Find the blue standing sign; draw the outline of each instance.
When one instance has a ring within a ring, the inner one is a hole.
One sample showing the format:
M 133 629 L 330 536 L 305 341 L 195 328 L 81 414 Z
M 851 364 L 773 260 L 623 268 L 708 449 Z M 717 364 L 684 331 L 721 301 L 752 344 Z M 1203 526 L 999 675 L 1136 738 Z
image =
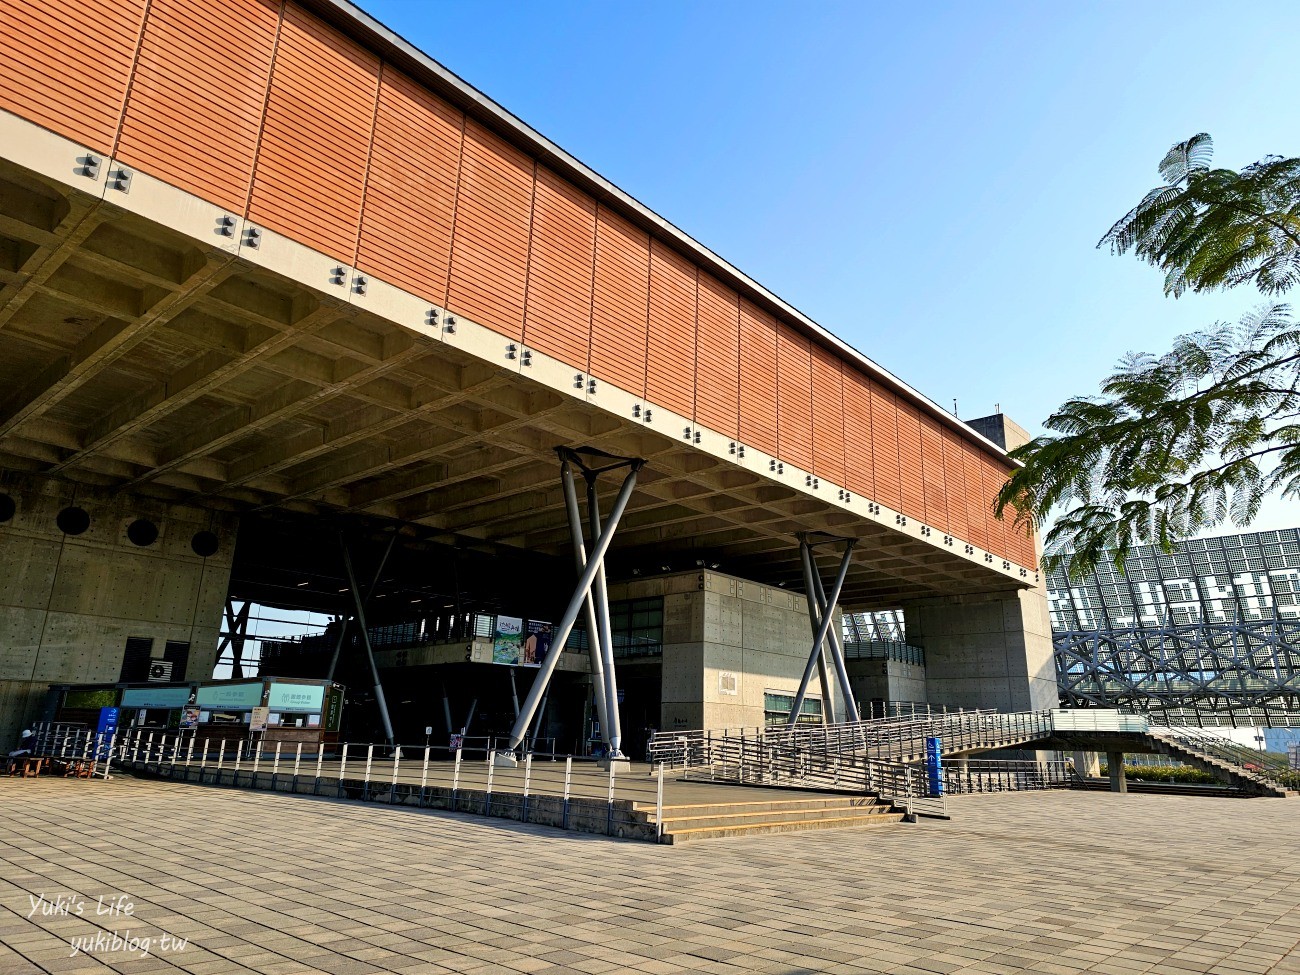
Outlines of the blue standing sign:
M 926 768 L 929 794 L 933 796 L 943 796 L 943 786 L 942 763 L 940 747 L 942 740 L 938 737 L 926 737 Z
M 102 760 L 107 756 L 111 741 L 118 727 L 119 707 L 101 707 L 96 730 L 96 743 L 95 756 L 96 760 Z

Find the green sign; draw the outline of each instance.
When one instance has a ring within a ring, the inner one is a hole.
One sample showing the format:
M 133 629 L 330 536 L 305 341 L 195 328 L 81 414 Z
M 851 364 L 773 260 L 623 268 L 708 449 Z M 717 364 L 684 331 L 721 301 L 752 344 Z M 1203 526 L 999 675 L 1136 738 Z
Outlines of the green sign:
M 326 731 L 335 732 L 339 731 L 341 723 L 341 712 L 344 701 L 344 694 L 341 689 L 331 688 L 327 696 L 327 708 L 324 721 Z
M 127 707 L 162 709 L 180 709 L 188 703 L 191 690 L 189 686 L 172 687 L 168 686 L 130 688 L 123 691 L 120 707 Z
M 118 690 L 114 688 L 82 688 L 68 690 L 64 698 L 63 707 L 71 709 L 93 709 L 97 710 L 104 707 L 112 707 L 118 704 Z
M 280 683 L 276 682 L 271 684 L 268 706 L 272 711 L 291 711 L 320 713 L 323 708 L 325 687 L 321 685 Z
M 249 709 L 262 705 L 263 685 L 261 681 L 252 683 L 218 684 L 202 686 L 198 689 L 196 704 L 203 708 L 218 708 Z

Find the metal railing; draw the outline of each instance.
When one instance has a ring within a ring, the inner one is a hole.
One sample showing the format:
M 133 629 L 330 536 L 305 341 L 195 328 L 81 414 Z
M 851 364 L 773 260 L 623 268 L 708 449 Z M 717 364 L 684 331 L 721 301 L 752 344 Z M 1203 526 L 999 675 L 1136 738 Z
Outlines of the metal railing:
M 1188 751 L 1210 757 L 1235 767 L 1234 772 L 1246 779 L 1290 789 L 1294 787 L 1295 773 L 1288 768 L 1287 756 L 1259 751 L 1201 729 L 1189 728 L 1153 728 L 1150 733 L 1154 736 L 1179 746 Z
M 516 768 L 498 767 L 494 747 L 476 757 L 479 741 L 457 749 L 434 745 L 394 746 L 367 743 L 311 746 L 240 739 L 215 739 L 192 732 L 126 729 L 104 741 L 90 733 L 38 727 L 38 754 L 102 755 L 95 774 L 107 776 L 110 767 L 186 782 L 457 811 L 608 835 L 657 841 L 663 838 L 664 767 L 660 763 L 647 774 L 619 774 L 617 762 L 602 770 L 592 759 L 527 752 Z
M 831 724 L 655 733 L 647 746 L 651 761 L 665 763 L 669 768 L 687 771 L 713 766 L 734 742 L 760 741 L 770 749 L 802 750 L 827 755 L 858 754 L 877 761 L 910 762 L 924 757 L 927 738 L 940 737 L 944 753 L 1010 748 L 1052 736 L 1052 711 L 1005 713 L 989 711 L 961 711 L 920 717 L 908 716 Z
M 964 760 L 943 767 L 944 793 L 954 795 L 1014 791 L 1031 791 L 1070 787 L 1082 781 L 1072 762 L 1059 760 L 1039 761 Z
M 827 751 L 820 742 L 808 743 L 766 740 L 760 736 L 718 736 L 710 741 L 711 762 L 693 767 L 685 778 L 747 785 L 838 792 L 879 797 L 909 814 L 947 817 L 946 803 L 941 790 L 932 790 L 923 769 L 906 763 L 872 758 L 850 749 Z

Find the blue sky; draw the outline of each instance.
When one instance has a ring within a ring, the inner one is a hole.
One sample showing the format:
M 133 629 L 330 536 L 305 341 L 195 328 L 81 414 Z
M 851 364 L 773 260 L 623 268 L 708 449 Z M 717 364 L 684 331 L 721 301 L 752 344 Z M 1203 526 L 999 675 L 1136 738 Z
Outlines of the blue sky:
M 1126 350 L 1164 351 L 1174 335 L 1238 316 L 1263 301 L 1253 290 L 1167 300 L 1159 271 L 1094 248 L 1099 237 L 1157 181 L 1156 163 L 1171 144 L 1203 130 L 1215 137 L 1217 164 L 1238 168 L 1269 153 L 1300 155 L 1294 82 L 1300 3 L 1252 2 L 1230 15 L 1217 3 L 989 3 L 917 4 L 728 2 L 555 3 L 363 0 L 360 6 L 607 178 L 943 406 L 970 418 L 1001 408 L 1032 431 L 1067 396 L 1089 393 Z M 1289 527 L 1300 521 L 1294 503 L 1272 502 L 1254 527 Z

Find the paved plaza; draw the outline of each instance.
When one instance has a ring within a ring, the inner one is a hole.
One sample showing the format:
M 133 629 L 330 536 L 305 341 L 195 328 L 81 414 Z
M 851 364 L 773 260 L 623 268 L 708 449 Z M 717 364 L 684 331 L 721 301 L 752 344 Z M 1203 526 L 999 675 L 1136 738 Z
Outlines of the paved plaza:
M 109 781 L 0 780 L 0 974 L 87 972 L 289 973 L 652 973 L 1010 973 L 1300 973 L 1300 802 L 1071 793 L 981 795 L 953 801 L 954 822 L 766 836 L 663 847 L 468 816 L 124 778 Z

